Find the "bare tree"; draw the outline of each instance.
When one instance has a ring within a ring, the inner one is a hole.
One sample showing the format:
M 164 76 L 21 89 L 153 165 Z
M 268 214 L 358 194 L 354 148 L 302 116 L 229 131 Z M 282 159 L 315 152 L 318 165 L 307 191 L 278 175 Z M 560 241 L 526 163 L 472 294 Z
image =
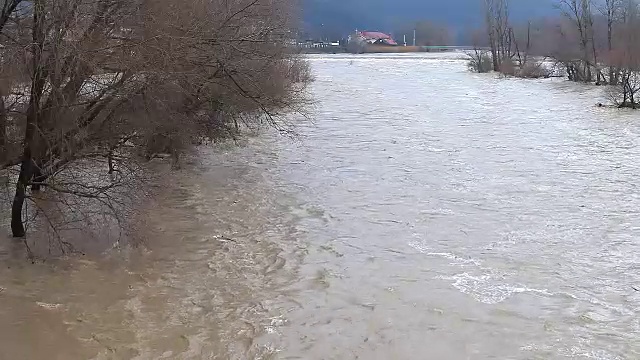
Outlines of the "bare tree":
M 600 13 L 605 17 L 607 29 L 607 49 L 608 57 L 612 56 L 614 49 L 614 42 L 613 44 L 615 26 L 619 22 L 623 8 L 623 0 L 605 0 L 604 4 L 599 9 Z M 615 86 L 618 82 L 618 76 L 619 72 L 614 66 L 608 66 L 608 83 Z
M 486 49 L 486 36 L 484 30 L 477 30 L 473 31 L 470 31 L 468 35 L 468 39 L 473 47 L 472 51 L 466 52 L 469 59 L 467 64 L 470 71 L 480 73 L 486 73 L 491 71 L 493 67 L 491 52 Z
M 493 71 L 500 71 L 500 61 L 498 52 L 497 39 L 495 28 L 496 27 L 495 23 L 496 21 L 494 17 L 495 11 L 495 0 L 485 0 L 484 4 L 485 6 L 485 21 L 486 31 L 488 36 L 491 55 L 492 60 L 493 64 Z
M 557 0 L 557 6 L 563 17 L 544 21 L 536 29 L 530 20 L 526 27 L 514 26 L 509 23 L 508 3 L 501 0 L 484 0 L 486 31 L 494 69 L 504 74 L 522 77 L 544 77 L 551 76 L 551 71 L 544 66 L 546 58 L 551 57 L 564 68 L 570 81 L 610 85 L 607 89 L 614 103 L 619 107 L 636 108 L 640 106 L 637 95 L 640 90 L 640 3 L 636 0 Z M 471 57 L 472 69 L 481 69 L 480 52 L 476 51 Z
M 485 32 L 493 70 L 508 76 L 513 76 L 529 78 L 547 77 L 551 75 L 544 65 L 544 61 L 532 57 L 533 42 L 532 35 L 532 25 L 530 20 L 524 28 L 513 26 L 510 21 L 509 6 L 508 0 L 484 0 L 485 18 Z M 484 71 L 484 62 L 487 52 L 479 51 L 477 41 L 473 41 L 475 51 L 470 56 L 470 68 L 475 71 Z
M 0 165 L 5 163 L 7 155 L 7 135 L 8 115 L 7 108 L 5 104 L 6 83 L 5 79 L 0 79 Z M 0 34 L 3 33 L 5 26 L 16 9 L 23 0 L 2 0 L 0 11 Z M 4 61 L 0 58 L 0 65 L 4 70 L 5 66 Z M 0 47 L 0 51 L 5 52 L 4 47 Z M 5 54 L 0 54 L 0 57 L 4 58 Z
M 512 75 L 522 78 L 545 78 L 550 76 L 551 72 L 545 64 L 546 56 L 542 56 L 534 53 L 532 22 L 528 21 L 525 27 L 520 29 L 510 28 L 512 42 L 513 44 L 515 65 Z
M 140 169 L 137 161 L 153 158 L 156 153 L 170 153 L 177 160 L 179 154 L 194 145 L 223 137 L 236 136 L 242 127 L 268 125 L 287 130 L 281 121 L 288 112 L 302 110 L 306 103 L 304 87 L 309 80 L 307 64 L 286 46 L 296 22 L 294 9 L 287 0 L 30 0 L 26 6 L 6 7 L 13 26 L 2 29 L 2 46 L 23 49 L 27 64 L 13 64 L 14 80 L 2 100 L 18 99 L 4 118 L 5 127 L 22 131 L 18 139 L 16 131 L 8 131 L 1 145 L 21 144 L 20 155 L 6 160 L 4 167 L 20 164 L 13 202 L 11 228 L 15 237 L 25 236 L 24 202 L 33 198 L 43 188 L 61 195 L 56 201 L 72 213 L 80 203 L 69 199 L 92 199 L 100 204 L 99 208 L 118 216 L 124 189 L 135 189 Z M 3 154 L 13 154 L 17 151 L 3 151 Z
M 636 109 L 640 103 L 636 96 L 640 90 L 640 12 L 639 5 L 636 0 L 625 0 L 622 4 L 616 38 L 616 43 L 609 57 L 609 66 L 617 69 L 619 78 L 616 86 L 611 88 L 609 93 L 614 103 L 619 107 L 626 107 Z
M 593 75 L 594 71 L 597 76 L 597 81 L 600 81 L 601 75 L 598 66 L 598 60 L 595 42 L 593 14 L 590 0 L 558 0 L 558 7 L 566 18 L 570 20 L 573 24 L 577 33 L 578 41 L 581 55 L 579 59 L 567 59 L 563 60 L 568 70 L 570 79 L 574 81 L 591 82 L 594 80 Z
M 509 7 L 508 0 L 484 0 L 485 16 L 485 25 L 488 36 L 494 71 L 503 71 L 503 62 L 510 62 L 514 55 L 512 52 L 512 34 L 509 17 Z

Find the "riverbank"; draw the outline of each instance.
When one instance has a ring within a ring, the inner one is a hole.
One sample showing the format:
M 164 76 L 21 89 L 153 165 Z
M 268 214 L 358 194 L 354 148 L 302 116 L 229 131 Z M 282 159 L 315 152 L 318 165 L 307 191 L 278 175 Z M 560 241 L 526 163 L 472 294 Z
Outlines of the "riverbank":
M 397 54 L 406 53 L 414 53 L 437 52 L 442 52 L 455 51 L 456 47 L 444 47 L 411 46 L 388 46 L 370 45 L 363 48 L 363 53 L 386 53 L 390 54 L 399 53 Z
M 389 46 L 369 45 L 352 52 L 346 47 L 337 46 L 315 47 L 308 47 L 300 48 L 300 53 L 305 54 L 332 54 L 353 53 L 358 54 L 373 53 L 371 54 L 379 53 L 392 54 L 415 53 L 438 52 L 446 52 L 455 51 L 466 47 L 442 46 L 427 47 L 413 46 Z

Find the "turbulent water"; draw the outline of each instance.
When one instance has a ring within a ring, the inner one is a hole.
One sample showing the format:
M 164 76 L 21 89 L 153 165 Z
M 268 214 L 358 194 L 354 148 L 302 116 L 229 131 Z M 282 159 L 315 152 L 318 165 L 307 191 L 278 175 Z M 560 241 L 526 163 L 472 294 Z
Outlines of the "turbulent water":
M 200 163 L 165 180 L 164 189 L 139 222 L 146 239 L 144 249 L 113 249 L 101 257 L 57 259 L 33 264 L 24 260 L 22 246 L 3 240 L 0 284 L 0 359 L 553 359 L 640 359 L 640 228 L 640 193 L 636 177 L 640 172 L 640 118 L 636 112 L 596 107 L 603 90 L 554 80 L 528 81 L 468 73 L 461 54 L 389 56 L 320 56 L 311 58 L 316 80 L 311 90 L 316 102 L 310 120 L 300 120 L 297 139 L 268 134 L 253 138 L 244 146 L 203 149 Z

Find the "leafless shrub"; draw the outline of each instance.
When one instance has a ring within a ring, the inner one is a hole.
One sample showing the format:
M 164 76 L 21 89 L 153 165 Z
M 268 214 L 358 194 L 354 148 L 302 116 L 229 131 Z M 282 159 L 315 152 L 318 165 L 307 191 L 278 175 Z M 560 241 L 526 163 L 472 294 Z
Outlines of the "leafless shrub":
M 612 103 L 619 108 L 630 108 L 635 109 L 640 108 L 640 100 L 637 95 L 640 91 L 640 71 L 636 70 L 625 69 L 620 72 L 619 82 L 615 85 L 607 87 L 607 94 Z
M 467 54 L 469 58 L 467 65 L 470 71 L 480 73 L 486 73 L 492 71 L 493 67 L 492 59 L 490 53 L 487 51 L 475 50 Z
M 14 236 L 25 236 L 24 202 L 34 200 L 40 189 L 63 195 L 56 200 L 69 215 L 86 204 L 84 200 L 92 199 L 99 213 L 118 218 L 123 214 L 123 200 L 141 184 L 140 160 L 153 158 L 160 153 L 171 153 L 176 163 L 181 154 L 194 145 L 238 135 L 243 127 L 270 125 L 284 130 L 283 116 L 291 112 L 302 112 L 307 104 L 305 86 L 312 79 L 307 63 L 290 51 L 286 44 L 295 22 L 295 11 L 287 0 L 12 0 L 4 3 L 0 20 L 0 51 L 17 55 L 2 61 L 0 89 L 0 130 L 1 169 L 18 170 L 12 209 L 11 226 Z
M 552 71 L 545 65 L 544 61 L 536 60 L 530 60 L 522 67 L 518 70 L 516 76 L 522 78 L 533 79 L 544 78 L 548 78 L 552 75 Z
M 510 58 L 505 58 L 500 61 L 500 70 L 499 68 L 500 73 L 506 76 L 514 76 L 518 73 L 515 62 Z
M 493 63 L 492 54 L 488 48 L 488 44 L 483 30 L 472 30 L 467 34 L 468 40 L 473 45 L 473 50 L 467 52 L 468 59 L 467 66 L 470 71 L 480 73 L 486 73 L 493 70 Z

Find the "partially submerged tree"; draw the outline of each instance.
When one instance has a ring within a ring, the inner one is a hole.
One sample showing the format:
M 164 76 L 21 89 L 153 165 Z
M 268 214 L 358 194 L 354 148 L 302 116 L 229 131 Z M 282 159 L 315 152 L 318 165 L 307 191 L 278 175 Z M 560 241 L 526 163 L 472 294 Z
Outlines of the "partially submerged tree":
M 470 61 L 469 66 L 473 71 L 482 72 L 488 71 L 485 66 L 487 58 L 492 62 L 493 71 L 499 72 L 505 75 L 527 78 L 537 78 L 551 76 L 544 63 L 544 59 L 533 57 L 532 23 L 528 22 L 525 27 L 514 27 L 510 21 L 508 0 L 483 0 L 484 8 L 486 46 L 489 50 L 484 50 L 479 44 L 477 32 L 471 37 L 474 50 L 470 55 Z
M 485 19 L 485 23 L 493 64 L 494 71 L 502 71 L 503 62 L 511 60 L 513 56 L 512 49 L 512 32 L 510 26 L 508 0 L 484 0 Z
M 301 111 L 305 103 L 304 86 L 310 79 L 306 62 L 291 52 L 287 45 L 295 20 L 295 11 L 288 0 L 12 0 L 3 4 L 1 20 L 6 19 L 0 33 L 1 51 L 13 51 L 28 62 L 17 61 L 3 65 L 2 72 L 0 118 L 0 143 L 2 168 L 19 167 L 12 207 L 11 226 L 14 237 L 25 236 L 24 203 L 43 187 L 67 198 L 94 199 L 116 216 L 119 196 L 122 190 L 133 186 L 139 168 L 136 164 L 140 157 L 149 159 L 159 152 L 170 152 L 177 158 L 180 152 L 192 145 L 235 135 L 244 126 L 267 124 L 283 130 L 282 116 L 292 111 Z
M 552 75 L 546 64 L 547 57 L 540 55 L 540 52 L 536 52 L 535 45 L 536 40 L 535 35 L 541 31 L 538 29 L 534 29 L 531 20 L 524 27 L 516 28 L 512 27 L 510 28 L 514 51 L 514 55 L 511 61 L 514 65 L 514 70 L 512 75 L 522 78 L 546 78 Z
M 600 6 L 599 10 L 606 20 L 607 42 L 607 52 L 606 61 L 609 62 L 608 73 L 608 84 L 613 85 L 617 85 L 619 78 L 619 70 L 611 64 L 611 62 L 614 50 L 614 34 L 617 35 L 616 30 L 616 25 L 620 22 L 623 10 L 623 4 L 625 0 L 604 0 L 604 3 Z
M 635 109 L 640 106 L 640 100 L 637 95 L 640 90 L 640 11 L 639 4 L 634 0 L 624 0 L 620 14 L 620 21 L 617 30 L 616 42 L 608 58 L 608 65 L 612 68 L 616 69 L 616 74 L 617 80 L 615 86 L 610 89 L 609 93 L 614 103 L 619 107 L 626 107 Z
M 570 81 L 608 85 L 607 90 L 614 103 L 619 107 L 636 108 L 640 106 L 638 95 L 640 88 L 640 15 L 639 0 L 557 0 L 557 7 L 563 16 L 542 21 L 535 27 L 531 21 L 524 27 L 513 26 L 509 21 L 508 0 L 483 0 L 485 8 L 486 40 L 494 70 L 507 75 L 536 78 L 551 76 L 551 72 L 545 65 L 545 60 L 550 57 L 562 68 Z M 484 71 L 482 57 L 487 55 L 480 51 L 481 47 L 475 47 L 476 51 L 471 54 L 470 67 L 475 71 Z
M 8 122 L 8 114 L 9 110 L 5 101 L 6 96 L 9 92 L 11 87 L 11 67 L 8 59 L 12 59 L 11 53 L 8 48 L 0 43 L 0 50 L 3 54 L 0 54 L 0 164 L 4 163 L 8 156 L 8 136 L 7 132 Z M 2 0 L 0 11 L 0 35 L 4 32 L 5 27 L 20 4 L 23 0 Z
M 595 81 L 599 82 L 604 80 L 599 66 L 598 57 L 598 53 L 595 40 L 594 21 L 591 0 L 558 0 L 558 6 L 565 18 L 569 20 L 573 27 L 568 41 L 577 43 L 579 48 L 578 54 L 573 54 L 569 57 L 558 59 L 566 68 L 570 80 L 580 82 L 590 82 Z
M 487 45 L 483 30 L 476 30 L 470 32 L 468 36 L 473 48 L 474 49 L 466 53 L 469 58 L 467 65 L 470 71 L 480 73 L 486 73 L 492 71 L 493 67 L 491 52 L 485 48 Z

